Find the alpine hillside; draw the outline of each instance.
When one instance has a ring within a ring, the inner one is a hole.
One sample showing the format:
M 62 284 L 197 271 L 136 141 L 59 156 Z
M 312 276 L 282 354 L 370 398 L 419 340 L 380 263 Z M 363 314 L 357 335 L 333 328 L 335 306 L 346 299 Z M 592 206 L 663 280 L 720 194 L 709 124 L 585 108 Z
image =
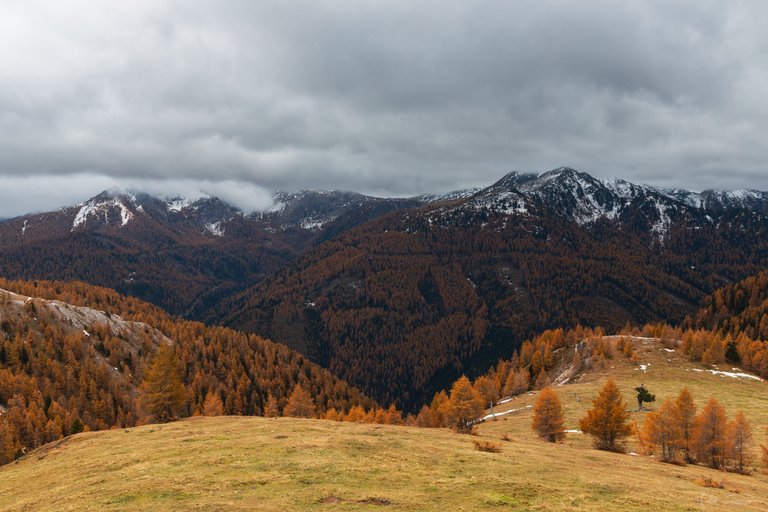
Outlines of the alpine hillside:
M 629 322 L 636 324 L 662 320 L 675 323 L 696 312 L 703 297 L 717 288 L 768 267 L 768 202 L 766 193 L 751 191 L 693 193 L 677 190 L 663 190 L 618 180 L 604 181 L 566 167 L 539 175 L 511 173 L 498 182 L 471 195 L 396 212 L 351 229 L 305 253 L 272 278 L 224 302 L 210 313 L 207 320 L 266 335 L 301 351 L 377 399 L 413 407 L 463 373 L 480 373 L 499 357 L 508 357 L 524 338 L 547 328 L 582 324 L 617 329 Z
M 175 410 L 180 417 L 204 413 L 212 401 L 218 414 L 241 415 L 264 415 L 270 401 L 282 410 L 298 386 L 306 392 L 312 415 L 320 415 L 330 408 L 344 413 L 354 406 L 370 408 L 374 405 L 371 400 L 293 350 L 253 335 L 245 335 L 231 330 L 173 318 L 158 308 L 106 289 L 80 283 L 0 281 L 0 465 L 5 463 L 38 446 L 81 431 L 133 426 L 155 420 L 144 399 L 147 391 L 143 386 L 161 347 L 170 347 L 177 362 L 179 382 L 185 391 Z

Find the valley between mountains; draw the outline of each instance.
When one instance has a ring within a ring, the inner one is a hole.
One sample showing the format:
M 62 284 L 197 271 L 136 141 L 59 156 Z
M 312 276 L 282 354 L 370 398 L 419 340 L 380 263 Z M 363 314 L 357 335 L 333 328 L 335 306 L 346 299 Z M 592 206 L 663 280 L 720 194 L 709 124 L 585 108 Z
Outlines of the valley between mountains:
M 341 192 L 276 193 L 271 211 L 244 213 L 212 197 L 188 200 L 107 191 L 76 207 L 0 222 L 0 275 L 15 279 L 82 280 L 154 303 L 172 314 L 263 336 L 290 346 L 378 400 L 412 410 L 463 373 L 479 374 L 543 329 L 584 324 L 616 330 L 628 323 L 680 322 L 697 311 L 705 295 L 768 268 L 768 195 L 755 191 L 704 191 L 663 190 L 618 180 L 602 181 L 568 167 L 537 175 L 511 173 L 485 189 L 401 199 L 382 199 Z
M 752 190 L 688 192 L 597 178 L 566 167 L 539 174 L 510 173 L 486 188 L 404 198 L 378 198 L 342 191 L 275 192 L 271 209 L 246 213 L 215 197 L 156 197 L 140 192 L 106 191 L 77 206 L 0 221 L 0 463 L 0 510 L 252 510 L 499 510 L 717 510 L 736 501 L 746 510 L 765 510 L 768 493 L 768 383 L 768 193 Z M 685 387 L 698 413 L 723 407 L 718 455 L 682 456 L 678 432 L 661 453 L 653 429 Z M 615 409 L 626 416 L 624 436 L 606 452 L 583 421 L 611 383 L 622 395 Z M 546 443 L 533 429 L 539 399 L 554 389 L 563 410 L 562 442 Z M 749 439 L 733 442 L 736 418 L 750 429 Z M 656 395 L 653 402 L 633 404 L 638 386 Z

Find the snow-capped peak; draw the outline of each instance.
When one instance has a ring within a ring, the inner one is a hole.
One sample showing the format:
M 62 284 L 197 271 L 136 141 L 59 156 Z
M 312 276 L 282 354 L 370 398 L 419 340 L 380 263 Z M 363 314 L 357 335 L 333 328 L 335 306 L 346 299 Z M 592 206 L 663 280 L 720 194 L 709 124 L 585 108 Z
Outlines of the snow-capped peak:
M 631 209 L 640 211 L 646 219 L 648 232 L 661 240 L 665 237 L 675 218 L 686 213 L 690 207 L 689 203 L 673 197 L 649 186 L 635 184 L 619 179 L 602 180 L 569 167 L 562 167 L 538 175 L 513 172 L 508 174 L 491 186 L 479 192 L 450 210 L 462 210 L 485 211 L 505 215 L 553 214 L 567 218 L 581 225 L 591 225 L 601 219 L 615 220 Z M 446 218 L 447 211 L 443 209 L 432 221 L 437 221 L 439 217 Z
M 430 203 L 442 201 L 449 201 L 468 198 L 474 195 L 482 189 L 480 188 L 471 188 L 467 189 L 457 190 L 440 194 L 425 194 L 418 197 L 418 200 L 426 203 Z
M 125 194 L 113 189 L 102 193 L 81 204 L 74 218 L 71 230 L 85 225 L 89 219 L 102 220 L 105 225 L 110 225 L 116 223 L 121 227 L 127 225 L 135 216 L 135 212 L 140 211 L 143 209 L 137 202 L 136 197 L 130 194 Z
M 177 197 L 173 197 L 171 198 L 166 198 L 165 203 L 168 211 L 173 212 L 179 212 L 191 206 L 195 201 L 195 200 L 189 198 Z

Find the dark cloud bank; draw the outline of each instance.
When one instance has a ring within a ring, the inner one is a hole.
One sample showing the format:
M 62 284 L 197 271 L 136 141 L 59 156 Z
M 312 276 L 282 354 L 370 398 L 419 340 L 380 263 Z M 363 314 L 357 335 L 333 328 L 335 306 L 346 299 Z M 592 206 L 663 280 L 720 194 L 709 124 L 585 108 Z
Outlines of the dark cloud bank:
M 565 164 L 605 178 L 612 176 L 662 186 L 768 189 L 768 60 L 767 3 L 759 1 L 469 1 L 163 1 L 155 0 L 123 2 L 7 0 L 0 9 L 0 217 L 72 203 L 113 185 L 171 193 L 213 192 L 248 209 L 265 207 L 272 189 L 341 188 L 381 195 L 405 195 L 488 184 L 512 169 L 541 172 Z

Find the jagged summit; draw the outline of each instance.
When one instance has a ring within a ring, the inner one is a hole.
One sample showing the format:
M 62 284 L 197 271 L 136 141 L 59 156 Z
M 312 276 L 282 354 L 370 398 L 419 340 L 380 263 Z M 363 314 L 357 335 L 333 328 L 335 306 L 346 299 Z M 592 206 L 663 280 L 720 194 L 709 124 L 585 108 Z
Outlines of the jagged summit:
M 113 189 L 104 191 L 80 205 L 72 222 L 72 230 L 85 227 L 90 221 L 110 226 L 124 226 L 130 222 L 143 207 L 137 203 L 135 196 L 122 193 Z
M 590 225 L 602 219 L 614 220 L 623 219 L 661 238 L 675 221 L 703 214 L 713 217 L 735 210 L 745 210 L 752 214 L 768 215 L 768 193 L 755 190 L 708 190 L 697 192 L 680 189 L 663 189 L 616 179 L 601 179 L 571 167 L 563 166 L 540 174 L 512 171 L 486 188 L 460 190 L 443 194 L 428 194 L 407 198 L 380 198 L 353 192 L 329 190 L 276 191 L 273 196 L 273 206 L 267 210 L 247 213 L 217 197 L 204 194 L 188 197 L 178 195 L 156 196 L 141 192 L 114 188 L 103 191 L 81 204 L 44 215 L 62 217 L 68 231 L 124 229 L 150 221 L 177 230 L 190 228 L 199 235 L 219 237 L 227 236 L 229 224 L 241 218 L 255 229 L 270 232 L 301 230 L 326 238 L 391 211 L 432 206 L 442 213 L 439 224 L 451 223 L 443 214 L 450 211 L 491 212 L 508 215 L 552 214 L 565 217 L 583 226 Z M 15 226 L 22 238 L 38 232 L 45 223 L 38 215 L 30 215 L 4 222 Z
M 511 171 L 490 187 L 493 188 L 497 188 L 516 189 L 522 185 L 538 179 L 539 175 L 532 173 L 526 173 L 518 171 Z
M 63 211 L 74 214 L 71 224 L 71 231 L 86 229 L 123 228 L 140 219 L 150 221 L 175 224 L 184 223 L 197 227 L 203 233 L 219 236 L 224 234 L 223 224 L 242 214 L 240 210 L 213 196 L 205 196 L 194 199 L 177 196 L 162 198 L 141 192 L 129 192 L 113 188 L 102 192 L 81 204 Z
M 560 167 L 537 175 L 513 171 L 492 185 L 479 191 L 460 204 L 441 208 L 429 214 L 430 222 L 443 226 L 455 220 L 455 213 L 487 212 L 504 215 L 557 215 L 587 227 L 602 219 L 624 223 L 662 239 L 673 224 L 684 221 L 689 222 L 695 217 L 705 223 L 726 212 L 745 211 L 751 215 L 768 215 L 768 193 L 751 190 L 693 192 L 679 189 L 661 189 L 648 185 L 636 184 L 620 179 L 601 179 L 569 167 Z

